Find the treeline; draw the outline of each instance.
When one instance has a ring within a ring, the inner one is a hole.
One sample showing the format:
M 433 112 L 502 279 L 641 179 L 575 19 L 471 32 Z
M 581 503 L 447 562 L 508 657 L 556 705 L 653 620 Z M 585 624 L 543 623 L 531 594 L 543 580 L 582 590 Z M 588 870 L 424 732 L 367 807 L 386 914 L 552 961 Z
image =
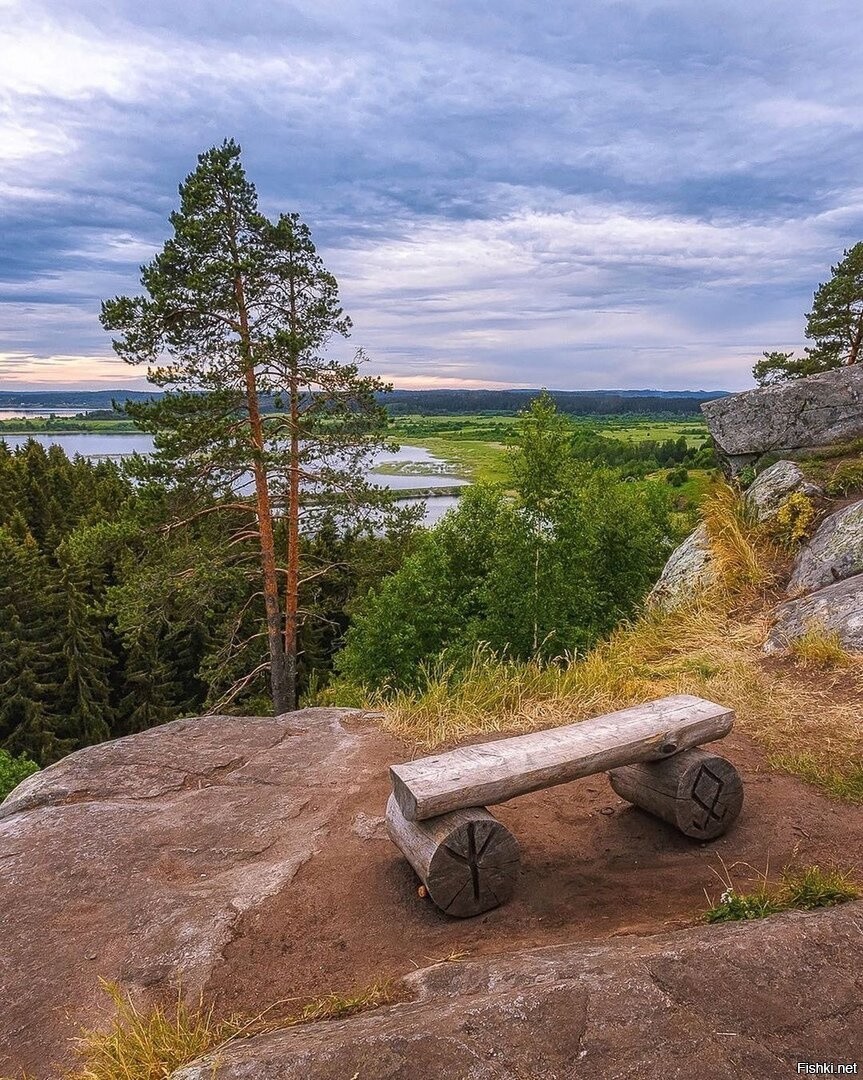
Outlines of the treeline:
M 649 439 L 636 441 L 613 438 L 588 429 L 576 429 L 571 435 L 570 452 L 575 459 L 597 466 L 606 466 L 614 469 L 625 478 L 642 479 L 659 469 L 680 466 L 687 468 L 707 469 L 714 468 L 718 464 L 712 439 L 707 438 L 697 447 L 690 447 L 685 436 L 663 440 Z
M 269 712 L 265 671 L 244 682 L 267 653 L 256 632 L 263 617 L 262 602 L 248 555 L 233 544 L 237 527 L 246 527 L 246 516 L 200 510 L 192 520 L 183 520 L 190 498 L 180 485 L 132 483 L 114 462 L 67 458 L 59 447 L 44 448 L 32 441 L 13 451 L 0 440 L 0 747 L 15 755 L 25 753 L 43 766 L 82 746 L 141 730 L 178 717 L 220 707 L 228 711 Z M 382 536 L 371 530 L 347 532 L 324 520 L 313 536 L 302 537 L 304 559 L 309 567 L 327 567 L 327 574 L 310 574 L 302 589 L 303 610 L 314 615 L 301 628 L 300 679 L 303 692 L 325 681 L 347 626 L 350 605 L 384 575 L 400 567 L 412 535 L 411 524 Z M 224 695 L 240 681 L 241 689 L 227 701 Z M 287 543 L 282 528 L 276 542 Z
M 564 391 L 548 391 L 548 396 L 563 414 L 584 416 L 597 415 L 700 415 L 700 403 L 723 395 L 718 392 L 636 394 L 624 392 Z M 433 415 L 466 415 L 480 413 L 516 414 L 537 396 L 537 390 L 395 390 L 385 396 L 386 409 L 394 416 L 414 414 Z
M 662 416 L 700 415 L 700 403 L 722 396 L 723 392 L 666 392 L 644 393 L 624 391 L 550 391 L 549 395 L 560 412 L 570 415 L 645 415 Z M 391 415 L 467 415 L 481 413 L 515 415 L 537 396 L 537 389 L 511 390 L 456 389 L 444 390 L 396 390 L 381 395 L 380 400 Z M 78 409 L 92 417 L 116 420 L 119 414 L 112 405 L 115 400 L 122 410 L 123 403 L 157 400 L 162 396 L 159 392 L 118 391 L 24 393 L 0 392 L 0 409 L 15 409 L 19 408 L 49 410 Z M 262 411 L 277 411 L 281 406 L 275 394 L 261 394 Z
M 150 480 L 141 461 L 134 482 L 113 461 L 92 462 L 31 441 L 14 451 L 0 445 L 0 749 L 48 764 L 74 749 L 202 711 L 265 713 L 273 708 L 267 689 L 263 602 L 253 560 L 235 538 L 248 527 L 244 506 L 192 497 L 179 481 Z M 546 394 L 535 401 L 519 421 L 507 490 L 479 486 L 434 530 L 419 529 L 409 515 L 387 531 L 346 529 L 327 517 L 301 539 L 303 564 L 309 569 L 301 590 L 300 685 L 303 698 L 349 703 L 367 692 L 416 686 L 428 664 L 466 665 L 480 644 L 510 656 L 545 661 L 592 645 L 637 609 L 677 538 L 667 484 L 628 484 L 614 441 L 573 429 Z M 681 438 L 650 448 L 668 464 L 692 457 Z M 284 523 L 277 520 L 276 544 L 287 544 Z

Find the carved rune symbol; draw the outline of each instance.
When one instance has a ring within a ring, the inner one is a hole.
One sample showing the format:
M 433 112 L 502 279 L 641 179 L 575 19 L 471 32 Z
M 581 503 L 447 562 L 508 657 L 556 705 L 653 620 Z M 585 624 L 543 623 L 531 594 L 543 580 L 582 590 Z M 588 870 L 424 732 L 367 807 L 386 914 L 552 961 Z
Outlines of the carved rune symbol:
M 724 787 L 724 781 L 705 765 L 701 765 L 692 789 L 691 799 L 704 813 L 702 821 L 693 819 L 693 827 L 703 831 L 707 829 L 710 824 L 711 820 L 721 822 L 727 813 L 727 807 L 722 807 L 721 812 L 717 812 L 717 808 L 721 799 Z
M 457 862 L 467 866 L 470 872 L 471 882 L 475 901 L 479 899 L 480 891 L 480 860 L 493 838 L 493 833 L 489 832 L 478 851 L 476 846 L 475 823 L 471 822 L 467 827 L 468 851 L 467 857 L 447 846 L 447 854 Z

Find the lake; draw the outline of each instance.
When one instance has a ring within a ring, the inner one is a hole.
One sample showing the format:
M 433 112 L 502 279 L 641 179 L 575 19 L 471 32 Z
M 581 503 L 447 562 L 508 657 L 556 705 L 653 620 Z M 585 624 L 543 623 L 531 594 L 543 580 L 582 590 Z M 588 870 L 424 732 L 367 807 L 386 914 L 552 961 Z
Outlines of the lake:
M 375 456 L 373 469 L 366 475 L 374 482 L 394 490 L 442 488 L 450 489 L 466 485 L 468 481 L 447 471 L 448 463 L 436 457 L 426 448 L 402 445 L 398 451 L 384 451 Z M 109 458 L 118 460 L 136 453 L 146 455 L 153 451 L 153 437 L 146 434 L 129 433 L 103 434 L 84 432 L 80 433 L 36 434 L 4 434 L 0 437 L 11 447 L 18 447 L 31 438 L 45 447 L 57 444 L 70 458 L 79 455 L 90 458 Z M 457 504 L 457 497 L 450 494 L 427 498 L 425 524 L 435 524 L 446 512 Z

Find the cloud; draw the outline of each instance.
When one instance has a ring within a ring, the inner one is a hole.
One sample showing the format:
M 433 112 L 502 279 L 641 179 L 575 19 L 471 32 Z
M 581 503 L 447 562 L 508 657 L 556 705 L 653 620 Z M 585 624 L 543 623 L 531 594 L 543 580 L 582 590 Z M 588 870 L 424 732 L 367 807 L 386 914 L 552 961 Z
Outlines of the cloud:
M 863 228 L 863 198 L 858 179 L 863 88 L 854 48 L 863 15 L 850 0 L 833 0 L 828 10 L 742 4 L 742 0 L 625 0 L 605 5 L 435 2 L 316 0 L 189 3 L 13 2 L 0 0 L 0 162 L 5 241 L 0 256 L 0 348 L 17 363 L 0 365 L 4 385 L 51 364 L 91 382 L 115 363 L 97 318 L 100 298 L 137 289 L 138 269 L 164 242 L 177 186 L 200 150 L 229 134 L 240 138 L 266 213 L 297 209 L 312 227 L 321 252 L 339 279 L 356 334 L 387 375 L 406 386 L 437 379 L 510 384 L 741 387 L 762 348 L 799 346 L 810 293 Z

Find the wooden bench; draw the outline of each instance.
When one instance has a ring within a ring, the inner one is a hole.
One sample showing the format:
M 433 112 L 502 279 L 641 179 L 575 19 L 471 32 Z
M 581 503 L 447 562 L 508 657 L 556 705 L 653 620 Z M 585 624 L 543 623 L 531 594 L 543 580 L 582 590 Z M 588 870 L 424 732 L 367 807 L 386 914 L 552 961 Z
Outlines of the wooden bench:
M 734 711 L 692 695 L 678 695 L 574 724 L 462 748 L 390 767 L 393 792 L 388 802 L 386 818 L 389 835 L 415 869 L 432 900 L 447 913 L 460 916 L 475 915 L 499 905 L 512 895 L 521 861 L 517 839 L 485 808 L 517 796 L 601 772 L 610 772 L 611 785 L 621 797 L 675 825 L 688 836 L 707 841 L 721 834 L 734 822 L 742 806 L 743 790 L 738 772 L 726 759 L 695 748 L 726 736 L 733 726 Z

